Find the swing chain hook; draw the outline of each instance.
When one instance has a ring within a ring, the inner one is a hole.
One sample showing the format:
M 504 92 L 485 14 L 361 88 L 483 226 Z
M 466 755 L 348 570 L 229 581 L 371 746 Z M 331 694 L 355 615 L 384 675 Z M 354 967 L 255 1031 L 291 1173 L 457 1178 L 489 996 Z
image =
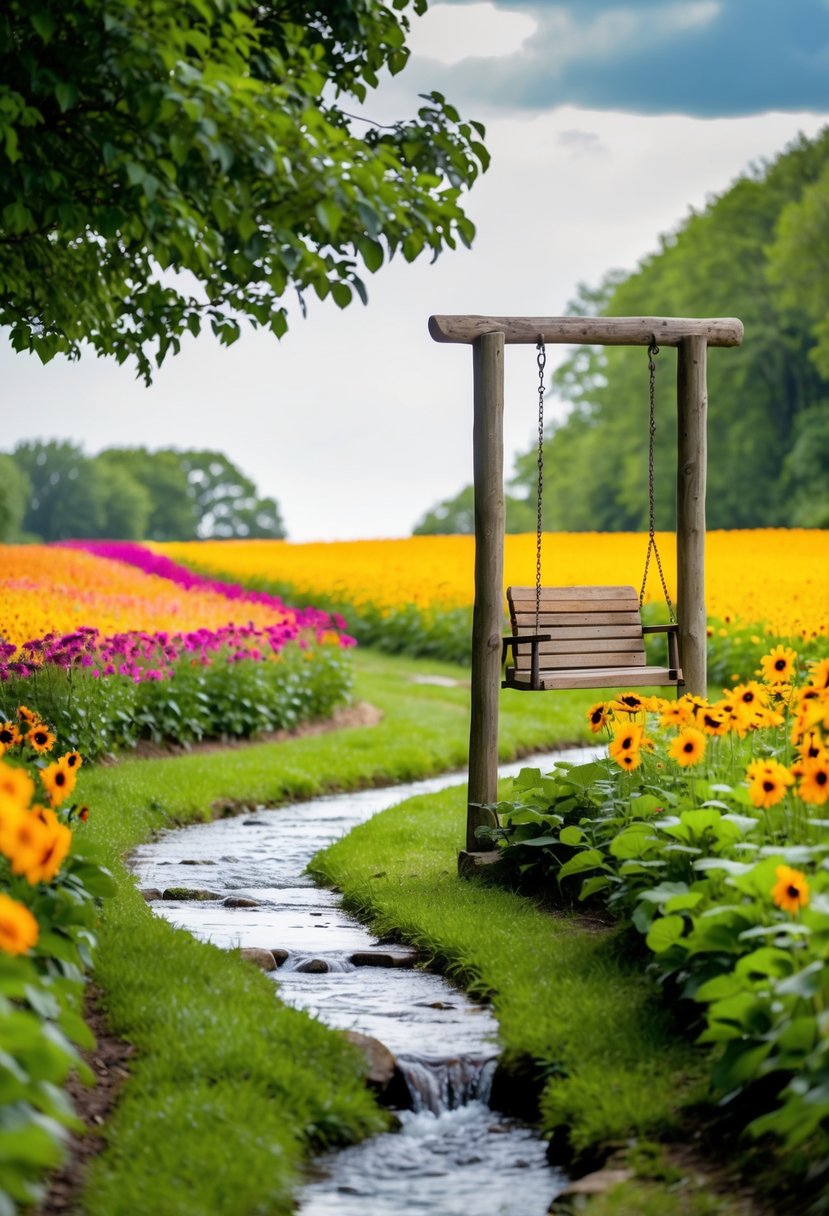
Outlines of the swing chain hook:
M 669 594 L 655 537 L 655 517 L 654 460 L 656 426 L 655 417 L 655 359 L 659 352 L 655 334 L 652 333 L 648 351 L 649 387 L 649 444 L 648 467 L 649 517 L 649 538 L 644 571 L 639 600 L 640 612 L 643 605 L 649 569 L 650 558 L 653 551 L 665 600 L 667 605 L 671 623 L 675 622 L 674 608 Z
M 536 605 L 535 622 L 536 634 L 539 630 L 542 569 L 541 563 L 542 553 L 542 544 L 543 476 L 544 397 L 545 393 L 544 374 L 546 363 L 546 351 L 543 335 L 539 335 L 537 343 L 538 390 L 537 488 L 537 520 L 536 543 Z

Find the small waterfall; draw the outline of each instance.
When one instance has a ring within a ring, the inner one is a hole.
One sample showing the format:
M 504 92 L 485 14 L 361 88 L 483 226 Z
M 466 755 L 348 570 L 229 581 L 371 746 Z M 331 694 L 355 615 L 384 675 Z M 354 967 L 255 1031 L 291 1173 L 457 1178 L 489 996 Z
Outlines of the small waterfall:
M 344 973 L 356 970 L 355 966 L 346 956 L 325 953 L 319 955 L 295 953 L 291 953 L 282 965 L 281 972 L 334 973 Z
M 429 1112 L 435 1115 L 462 1107 L 473 1101 L 487 1105 L 498 1060 L 494 1057 L 473 1057 L 461 1056 L 446 1058 L 437 1058 L 413 1054 L 397 1055 L 396 1063 L 411 1098 L 412 1110 L 416 1113 Z

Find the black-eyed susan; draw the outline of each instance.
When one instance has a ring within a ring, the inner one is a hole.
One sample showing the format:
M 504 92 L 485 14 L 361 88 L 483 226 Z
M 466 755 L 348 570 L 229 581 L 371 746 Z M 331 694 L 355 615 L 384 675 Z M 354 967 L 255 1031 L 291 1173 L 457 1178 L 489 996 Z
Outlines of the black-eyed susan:
M 776 882 L 772 889 L 772 896 L 774 903 L 784 911 L 794 914 L 809 903 L 809 885 L 805 874 L 784 864 L 776 868 Z
M 39 722 L 32 725 L 25 737 L 27 743 L 30 748 L 39 754 L 43 754 L 51 750 L 56 740 L 56 736 L 43 722 Z
M 682 730 L 672 742 L 669 748 L 669 756 L 675 760 L 682 767 L 692 766 L 700 762 L 704 758 L 706 747 L 706 736 L 701 730 L 689 726 Z
M 19 902 L 0 892 L 0 950 L 12 955 L 25 954 L 37 943 L 39 932 L 38 923 L 28 908 Z
M 788 768 L 775 760 L 771 759 L 766 761 L 757 760 L 750 763 L 746 770 L 749 781 L 749 796 L 753 804 L 759 808 L 768 808 L 782 801 L 785 796 L 787 788 L 794 783 L 794 778 Z
M 48 848 L 51 837 L 48 827 L 34 810 L 23 812 L 17 820 L 12 823 L 8 831 L 4 833 L 2 841 L 3 851 L 10 863 L 14 874 L 28 876 L 29 872 L 39 867 L 40 859 Z
M 810 684 L 819 689 L 829 689 L 829 657 L 809 663 L 810 673 Z
M 60 762 L 65 764 L 69 769 L 79 769 L 83 762 L 83 759 L 80 753 L 76 751 L 65 753 L 59 758 Z
M 661 710 L 659 717 L 659 723 L 661 727 L 666 728 L 674 727 L 681 728 L 690 724 L 693 719 L 693 713 L 689 706 L 680 701 L 666 703 Z
M 613 738 L 608 748 L 609 754 L 619 766 L 629 771 L 635 769 L 641 762 L 641 748 L 646 742 L 642 726 L 636 722 L 628 725 L 618 725 L 614 727 Z
M 586 711 L 586 715 L 590 728 L 593 733 L 598 733 L 608 722 L 610 712 L 609 705 L 604 702 L 597 702 Z
M 822 805 L 829 801 L 829 754 L 818 758 L 805 760 L 801 763 L 799 773 L 800 779 L 798 787 L 798 793 L 802 801 L 814 805 Z
M 16 723 L 5 721 L 0 724 L 0 756 L 7 750 L 19 744 L 22 736 Z
M 50 882 L 56 875 L 71 846 L 72 834 L 71 829 L 60 821 L 54 811 L 48 808 L 37 806 L 32 811 L 47 830 L 40 843 L 40 849 L 30 857 L 27 867 L 23 871 L 27 879 L 32 885 L 42 882 Z
M 767 654 L 762 657 L 760 661 L 763 678 L 767 684 L 776 685 L 789 683 L 794 675 L 797 659 L 797 654 L 792 648 L 779 644 Z
M 68 767 L 62 759 L 49 764 L 41 771 L 40 778 L 49 798 L 52 807 L 60 806 L 73 790 L 76 782 L 76 770 Z
M 28 807 L 34 794 L 34 783 L 28 772 L 23 768 L 11 765 L 0 760 L 0 798 L 4 798 L 15 804 Z
M 633 716 L 643 712 L 643 698 L 637 694 L 632 692 L 625 692 L 619 696 L 611 703 L 611 707 L 614 713 L 626 713 Z
M 707 699 L 689 693 L 684 695 L 679 699 L 680 703 L 688 708 L 691 716 L 690 720 L 697 720 L 702 712 L 708 707 L 708 703 Z
M 698 726 L 706 735 L 719 736 L 727 734 L 730 728 L 730 720 L 723 707 L 719 704 L 709 706 L 702 711 L 697 721 Z
M 39 722 L 39 718 L 37 714 L 24 705 L 20 705 L 17 710 L 17 716 L 19 720 L 31 726 Z

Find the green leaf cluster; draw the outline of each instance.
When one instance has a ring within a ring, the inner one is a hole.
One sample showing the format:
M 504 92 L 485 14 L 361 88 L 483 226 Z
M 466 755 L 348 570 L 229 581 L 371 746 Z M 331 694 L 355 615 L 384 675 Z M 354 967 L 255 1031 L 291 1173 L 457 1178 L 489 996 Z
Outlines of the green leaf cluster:
M 331 297 L 340 308 L 367 295 L 363 277 L 398 252 L 408 261 L 471 242 L 474 232 L 459 199 L 488 162 L 481 124 L 465 122 L 440 93 L 425 95 L 416 116 L 384 127 L 352 117 L 347 107 L 364 102 L 384 71 L 399 72 L 407 61 L 408 10 L 425 10 L 424 0 L 256 3 L 249 0 L 115 0 L 103 6 L 91 0 L 9 0 L 0 17 L 0 324 L 8 326 L 13 346 L 49 360 L 59 353 L 78 359 L 84 344 L 121 362 L 134 358 L 145 381 L 187 335 L 208 326 L 225 345 L 238 339 L 242 318 L 281 337 L 288 327 L 286 295 Z

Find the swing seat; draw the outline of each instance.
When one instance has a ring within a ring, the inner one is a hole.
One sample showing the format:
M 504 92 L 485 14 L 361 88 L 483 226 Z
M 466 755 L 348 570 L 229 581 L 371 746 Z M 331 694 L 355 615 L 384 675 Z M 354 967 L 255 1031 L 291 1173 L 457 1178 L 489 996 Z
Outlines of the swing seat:
M 633 586 L 541 587 L 539 616 L 536 620 L 536 587 L 509 587 L 506 591 L 513 634 L 503 639 L 502 663 L 511 648 L 513 666 L 507 666 L 501 687 L 527 691 L 587 688 L 672 685 L 677 687 L 684 684 L 679 657 L 677 624 L 642 626 L 638 596 Z M 649 666 L 646 659 L 644 635 L 659 632 L 667 633 L 668 667 Z

